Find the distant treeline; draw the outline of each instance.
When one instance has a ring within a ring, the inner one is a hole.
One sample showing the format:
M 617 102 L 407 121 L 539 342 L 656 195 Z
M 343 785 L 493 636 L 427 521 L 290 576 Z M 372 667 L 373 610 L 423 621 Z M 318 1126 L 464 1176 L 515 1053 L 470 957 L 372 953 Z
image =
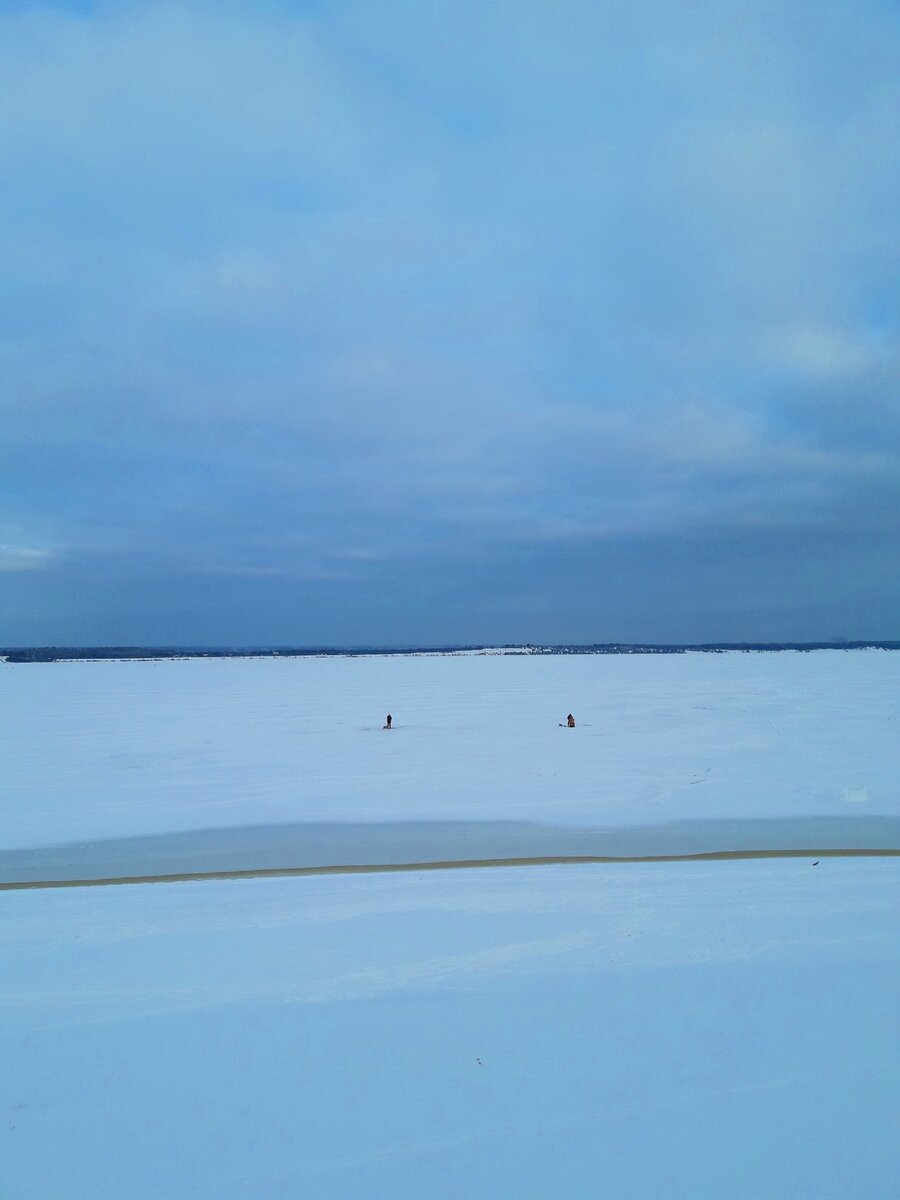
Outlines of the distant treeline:
M 529 645 L 485 646 L 361 647 L 260 647 L 235 648 L 157 647 L 37 647 L 0 649 L 0 655 L 10 663 L 49 662 L 84 660 L 130 660 L 252 657 L 256 658 L 383 655 L 497 652 L 534 655 L 599 654 L 680 654 L 689 652 L 762 651 L 794 651 L 875 649 L 900 650 L 900 641 L 855 641 L 835 639 L 828 642 L 664 644 L 605 644 L 542 646 Z

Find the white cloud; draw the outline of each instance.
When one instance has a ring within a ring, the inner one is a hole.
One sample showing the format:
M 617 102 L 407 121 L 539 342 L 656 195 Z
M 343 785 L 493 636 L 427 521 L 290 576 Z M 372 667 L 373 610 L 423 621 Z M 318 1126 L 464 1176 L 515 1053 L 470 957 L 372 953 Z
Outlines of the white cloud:
M 53 556 L 49 550 L 25 546 L 0 543 L 0 572 L 13 572 L 38 570 L 47 566 Z
M 879 363 L 883 357 L 878 346 L 868 343 L 854 331 L 810 326 L 799 326 L 769 338 L 766 345 L 769 358 L 777 365 L 814 380 L 825 380 L 860 375 Z

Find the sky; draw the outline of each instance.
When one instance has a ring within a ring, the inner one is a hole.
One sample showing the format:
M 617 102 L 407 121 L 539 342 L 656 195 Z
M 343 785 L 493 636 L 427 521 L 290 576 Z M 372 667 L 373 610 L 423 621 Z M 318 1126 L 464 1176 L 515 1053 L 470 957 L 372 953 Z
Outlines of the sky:
M 898 144 L 900 9 L 892 0 L 430 0 L 0 3 L 0 645 L 390 645 L 531 642 L 802 640 L 900 637 L 900 244 Z

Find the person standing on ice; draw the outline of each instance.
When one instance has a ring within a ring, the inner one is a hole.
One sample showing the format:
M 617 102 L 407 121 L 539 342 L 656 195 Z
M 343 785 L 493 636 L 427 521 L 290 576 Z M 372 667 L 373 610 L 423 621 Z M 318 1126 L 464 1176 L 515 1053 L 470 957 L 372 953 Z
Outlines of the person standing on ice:
M 388 712 L 386 719 L 385 725 L 383 727 L 384 729 L 389 730 L 392 728 L 392 715 Z

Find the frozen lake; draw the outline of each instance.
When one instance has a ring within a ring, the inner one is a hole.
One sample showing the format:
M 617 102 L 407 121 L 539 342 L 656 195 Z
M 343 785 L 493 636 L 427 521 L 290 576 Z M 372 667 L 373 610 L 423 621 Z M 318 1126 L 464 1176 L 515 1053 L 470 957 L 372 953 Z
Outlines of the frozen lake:
M 898 858 L 814 858 L 604 863 L 0 891 L 0 1191 L 16 1198 L 250 1200 L 273 1195 L 516 1198 L 600 1194 L 613 1200 L 756 1200 L 761 1196 L 882 1199 L 897 1179 Z M 494 656 L 70 663 L 0 666 L 4 802 L 0 810 L 0 881 L 214 870 L 531 855 L 685 853 L 702 849 L 898 848 L 900 653 L 860 652 L 541 658 Z M 578 727 L 558 728 L 571 710 Z
M 899 654 L 886 651 L 810 652 L 544 657 L 491 655 L 8 664 L 0 666 L 0 751 L 6 792 L 0 815 L 0 850 L 243 827 L 428 822 L 508 822 L 612 830 L 698 821 L 900 817 Z M 575 730 L 558 728 L 570 710 L 579 722 Z M 380 728 L 388 710 L 396 725 L 389 733 Z

